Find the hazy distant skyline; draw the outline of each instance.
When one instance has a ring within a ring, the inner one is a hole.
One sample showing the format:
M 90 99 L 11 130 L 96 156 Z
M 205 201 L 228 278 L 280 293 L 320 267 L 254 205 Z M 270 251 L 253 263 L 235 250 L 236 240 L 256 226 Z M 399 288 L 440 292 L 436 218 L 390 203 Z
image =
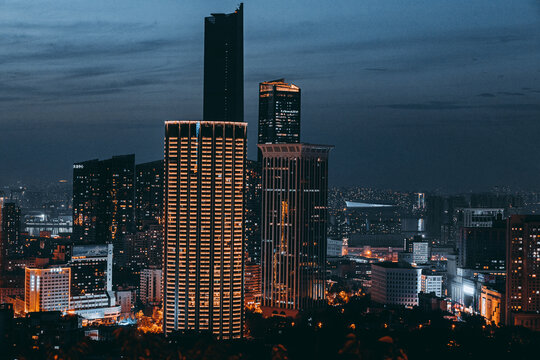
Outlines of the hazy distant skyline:
M 496 184 L 539 189 L 540 176 L 540 0 L 475 0 L 353 1 L 245 1 L 245 119 L 249 125 L 249 158 L 255 158 L 258 109 L 257 86 L 260 81 L 283 78 L 302 87 L 302 141 L 335 145 L 330 157 L 330 182 L 334 185 L 359 185 L 417 190 L 438 188 L 454 190 L 487 189 Z M 165 119 L 202 119 L 203 18 L 213 12 L 232 12 L 240 1 L 68 1 L 40 2 L 25 0 L 0 1 L 0 184 L 69 178 L 73 162 L 135 152 L 138 163 L 162 158 Z

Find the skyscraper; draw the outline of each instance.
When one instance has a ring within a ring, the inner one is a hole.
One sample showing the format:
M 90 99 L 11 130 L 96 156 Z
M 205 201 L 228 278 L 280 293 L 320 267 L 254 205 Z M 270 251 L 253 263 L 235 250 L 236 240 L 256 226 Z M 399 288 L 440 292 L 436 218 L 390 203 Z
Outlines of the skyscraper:
M 222 339 L 238 338 L 242 336 L 243 322 L 244 193 L 246 144 L 246 122 L 167 121 L 165 125 L 165 172 L 164 235 L 165 247 L 163 263 L 164 289 L 164 331 L 168 333 L 174 330 L 210 331 Z
M 128 233 L 133 231 L 135 227 L 134 199 L 135 195 L 134 177 L 135 155 L 124 155 L 122 156 L 114 156 L 110 159 L 101 161 L 93 160 L 77 163 L 73 167 L 73 237 L 76 242 L 100 243 L 109 242 L 115 243 Z
M 540 215 L 513 215 L 507 220 L 506 285 L 506 324 L 523 326 L 540 331 Z
M 292 144 L 271 145 L 258 145 L 262 153 L 262 272 L 263 294 L 262 305 L 267 307 L 296 310 L 304 310 L 318 306 L 323 302 L 325 290 L 325 278 L 328 183 L 328 158 L 331 147 L 323 145 Z
M 301 91 L 299 87 L 293 84 L 285 83 L 284 79 L 263 82 L 259 84 L 259 113 L 258 136 L 258 144 L 300 143 L 300 121 L 301 99 Z
M 204 60 L 204 84 L 203 121 L 222 121 L 243 122 L 244 118 L 243 101 L 244 96 L 243 83 L 243 3 L 238 8 L 234 13 L 226 14 L 213 14 L 205 19 Z

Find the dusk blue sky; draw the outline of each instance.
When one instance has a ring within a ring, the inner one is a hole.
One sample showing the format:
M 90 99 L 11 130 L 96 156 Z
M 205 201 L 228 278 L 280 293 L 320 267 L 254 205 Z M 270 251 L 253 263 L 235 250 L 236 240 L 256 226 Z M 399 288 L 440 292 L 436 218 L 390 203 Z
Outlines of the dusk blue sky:
M 302 141 L 335 145 L 330 161 L 330 180 L 333 185 L 360 185 L 413 190 L 440 189 L 457 191 L 502 185 L 540 189 L 540 0 L 441 0 L 259 1 L 249 0 L 245 2 L 245 119 L 249 124 L 249 158 L 255 158 L 258 108 L 258 82 L 284 77 L 302 88 Z M 203 18 L 213 12 L 232 12 L 240 1 L 121 0 L 107 1 L 41 0 L 0 0 L 0 184 L 71 178 L 72 162 L 135 152 L 138 162 L 157 160 L 163 155 L 163 121 L 171 119 L 198 119 L 202 118 Z

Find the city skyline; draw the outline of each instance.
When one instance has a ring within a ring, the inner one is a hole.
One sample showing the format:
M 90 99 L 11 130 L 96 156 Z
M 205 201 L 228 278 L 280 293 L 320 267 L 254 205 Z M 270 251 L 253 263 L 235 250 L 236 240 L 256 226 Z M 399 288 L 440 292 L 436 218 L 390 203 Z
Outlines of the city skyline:
M 528 189 L 537 187 L 540 169 L 533 159 L 540 149 L 535 139 L 540 111 L 539 66 L 540 3 L 530 0 L 515 4 L 477 0 L 461 6 L 420 2 L 412 4 L 340 1 L 330 13 L 322 2 L 308 8 L 304 2 L 274 6 L 255 1 L 245 3 L 245 119 L 248 123 L 248 158 L 256 159 L 257 89 L 260 82 L 283 77 L 303 88 L 302 137 L 314 142 L 336 144 L 329 179 L 331 185 L 362 184 L 390 188 L 464 190 L 487 189 L 494 185 L 506 185 Z M 117 154 L 135 153 L 139 162 L 158 160 L 162 153 L 162 120 L 167 119 L 202 119 L 202 91 L 203 25 L 201 18 L 212 12 L 227 12 L 239 5 L 233 1 L 182 4 L 166 1 L 151 9 L 143 4 L 101 4 L 97 6 L 57 2 L 33 7 L 23 2 L 6 2 L 1 18 L 6 35 L 1 60 L 7 76 L 0 89 L 3 113 L 0 117 L 0 128 L 4 134 L 0 166 L 11 171 L 0 173 L 0 183 L 31 182 L 36 178 L 54 180 L 70 177 L 72 163 L 91 158 L 107 158 Z

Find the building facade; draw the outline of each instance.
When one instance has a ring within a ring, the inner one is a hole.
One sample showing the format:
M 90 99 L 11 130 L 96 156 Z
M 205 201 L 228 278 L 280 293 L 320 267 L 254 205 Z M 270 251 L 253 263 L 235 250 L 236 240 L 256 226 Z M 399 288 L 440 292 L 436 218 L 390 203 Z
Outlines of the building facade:
M 372 269 L 371 276 L 372 280 L 371 293 L 371 299 L 377 303 L 391 305 L 400 305 L 412 307 L 418 305 L 418 294 L 421 288 L 421 269 L 412 267 L 411 265 L 404 263 L 398 263 L 385 262 L 381 263 L 376 263 L 372 264 Z
M 71 250 L 71 257 L 67 265 L 71 268 L 72 281 L 71 279 L 71 292 L 72 296 L 87 296 L 93 294 L 101 294 L 112 290 L 112 274 L 113 244 L 95 244 L 93 245 L 74 245 Z
M 163 291 L 162 286 L 162 268 L 147 268 L 141 270 L 140 274 L 140 278 L 139 297 L 141 301 L 144 305 L 151 306 L 159 306 L 162 302 L 162 295 Z
M 506 277 L 506 325 L 521 325 L 536 330 L 540 330 L 540 215 L 511 215 L 507 221 L 507 254 L 506 262 L 507 266 Z
M 56 311 L 67 312 L 70 308 L 70 279 L 71 269 L 68 267 L 56 267 L 52 268 L 25 268 L 25 312 Z
M 299 87 L 293 84 L 286 83 L 283 79 L 263 82 L 259 84 L 259 113 L 258 136 L 258 144 L 265 144 L 296 143 L 300 143 L 300 121 L 301 99 L 301 91 Z
M 244 195 L 246 144 L 246 122 L 166 121 L 165 128 L 165 215 L 164 238 L 165 244 L 163 264 L 164 288 L 164 331 L 168 333 L 175 330 L 211 331 L 221 339 L 240 338 L 243 331 Z
M 262 243 L 262 278 L 263 292 L 262 305 L 266 307 L 299 310 L 309 309 L 320 305 L 324 300 L 325 283 L 328 183 L 328 158 L 331 147 L 323 145 L 297 144 L 283 144 L 279 145 L 259 144 L 262 155 L 262 223 L 261 229 Z
M 260 163 L 252 160 L 246 160 L 245 217 L 245 244 L 248 257 L 248 262 L 254 264 L 260 264 L 261 258 L 261 234 L 260 230 L 261 222 L 261 172 Z
M 461 229 L 457 244 L 458 252 L 458 264 L 460 267 L 479 270 L 505 270 L 506 266 L 506 221 L 502 220 L 493 220 L 490 227 L 485 226 L 465 227 Z
M 438 298 L 442 297 L 443 293 L 443 285 L 442 287 L 443 280 L 442 275 L 425 271 L 421 276 L 421 286 L 420 291 L 427 294 L 434 293 Z
M 163 211 L 163 160 L 137 164 L 135 170 L 135 181 L 136 185 L 135 196 L 135 214 L 137 230 L 142 231 L 146 229 L 149 225 L 161 224 Z
M 135 211 L 134 207 L 135 195 L 135 155 L 124 155 L 101 161 L 93 160 L 73 164 L 73 240 L 77 243 L 115 242 L 122 241 L 123 236 L 133 231 L 135 227 Z

